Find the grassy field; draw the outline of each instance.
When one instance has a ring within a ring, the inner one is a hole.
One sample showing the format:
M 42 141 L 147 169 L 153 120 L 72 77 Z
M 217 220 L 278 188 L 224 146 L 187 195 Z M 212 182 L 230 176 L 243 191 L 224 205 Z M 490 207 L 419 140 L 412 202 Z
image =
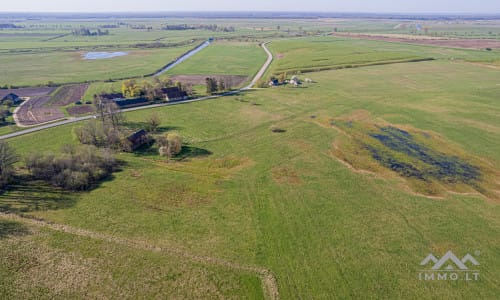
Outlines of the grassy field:
M 375 125 L 382 124 L 429 134 L 429 148 L 444 145 L 455 153 L 486 162 L 494 170 L 500 170 L 499 111 L 497 100 L 500 91 L 499 70 L 455 61 L 440 60 L 429 62 L 368 67 L 307 74 L 317 83 L 298 88 L 273 88 L 216 100 L 126 114 L 130 128 L 142 128 L 146 117 L 154 111 L 163 118 L 162 131 L 178 131 L 189 145 L 180 162 L 165 163 L 158 155 L 155 148 L 135 154 L 119 155 L 127 164 L 123 171 L 92 192 L 70 195 L 40 194 L 47 197 L 29 197 L 30 191 L 12 191 L 0 195 L 1 206 L 12 205 L 28 214 L 51 221 L 122 238 L 145 241 L 154 245 L 180 248 L 193 254 L 221 258 L 238 263 L 267 267 L 277 276 L 281 299 L 355 299 L 366 298 L 407 299 L 438 298 L 468 299 L 472 298 L 495 299 L 499 291 L 500 211 L 497 198 L 486 199 L 477 193 L 470 195 L 445 193 L 438 199 L 417 195 L 410 187 L 408 180 L 388 170 L 374 173 L 355 171 L 335 155 L 335 142 L 344 137 L 332 123 L 341 120 Z M 480 280 L 476 282 L 424 282 L 418 280 L 419 264 L 430 252 L 442 257 L 450 249 L 460 256 L 480 250 Z M 37 144 L 37 151 L 56 151 L 63 143 L 75 142 L 70 125 L 10 140 L 21 154 L 30 153 Z M 216 269 L 217 278 L 228 278 L 236 296 L 246 292 L 249 298 L 256 298 L 255 279 L 242 280 Z M 89 243 L 84 246 L 97 256 L 105 245 Z M 61 246 L 71 237 L 56 235 L 48 239 Z M 124 272 L 122 280 L 135 280 L 137 272 Z M 273 134 L 270 126 L 282 128 L 286 132 Z M 191 298 L 197 290 L 188 291 L 181 298 Z M 485 171 L 483 181 L 492 180 Z M 110 257 L 110 268 L 117 268 Z M 166 294 L 172 287 L 165 287 Z
M 46 84 L 49 80 L 58 83 L 79 82 L 131 77 L 149 74 L 161 68 L 174 59 L 194 47 L 192 46 L 179 47 L 162 49 L 145 50 L 129 49 L 129 55 L 115 58 L 99 60 L 84 60 L 81 55 L 86 52 L 53 52 L 41 54 L 0 54 L 0 63 L 3 67 L 0 73 L 0 82 L 3 84 L 10 84 L 18 86 L 25 86 L 41 84 Z M 118 51 L 125 51 L 121 49 Z
M 269 46 L 276 58 L 268 74 L 285 72 L 311 72 L 298 77 L 315 81 L 297 88 L 280 86 L 212 100 L 127 113 L 125 126 L 132 129 L 146 128 L 146 119 L 155 112 L 162 118 L 159 133 L 177 132 L 185 139 L 184 151 L 171 163 L 158 156 L 158 146 L 118 155 L 124 168 L 90 192 L 68 193 L 39 182 L 23 181 L 0 194 L 0 210 L 35 218 L 25 219 L 0 216 L 0 299 L 85 298 L 263 299 L 265 295 L 260 270 L 269 270 L 276 277 L 281 299 L 497 299 L 500 291 L 500 151 L 500 105 L 500 52 L 478 51 L 318 36 L 274 40 Z M 114 22 L 96 19 L 91 22 L 25 21 L 25 29 L 0 31 L 0 84 L 30 84 L 91 80 L 151 73 L 191 47 L 144 50 L 129 47 L 132 43 L 177 42 L 214 36 L 244 40 L 263 39 L 269 35 L 292 36 L 299 33 L 342 31 L 411 34 L 417 22 L 385 21 L 326 19 L 283 20 L 189 19 L 168 20 L 168 24 L 216 24 L 236 27 L 236 33 L 159 30 L 167 21 L 159 19 L 134 19 L 100 37 L 60 36 L 83 24 L 94 28 Z M 266 58 L 257 42 L 217 42 L 171 71 L 170 75 L 249 75 L 255 73 Z M 440 258 L 450 249 L 461 258 L 470 253 L 479 261 L 479 281 L 419 281 L 420 263 L 430 252 Z M 63 144 L 77 144 L 71 124 L 8 140 L 22 157 L 32 152 L 59 152 Z M 497 37 L 498 22 L 453 24 L 421 22 L 437 35 L 464 37 Z M 79 54 L 88 48 L 130 50 L 130 56 L 100 61 L 82 61 Z M 87 101 L 102 91 L 120 91 L 121 82 L 92 82 L 83 99 Z M 130 25 L 152 25 L 153 30 L 133 30 Z M 402 61 L 433 57 L 433 61 L 406 63 Z M 18 129 L 14 127 L 0 127 L 0 135 Z M 18 173 L 25 173 L 20 161 Z
M 5 258 L 0 261 L 0 298 L 5 299 L 39 299 L 124 298 L 154 298 L 161 294 L 167 297 L 178 299 L 206 298 L 263 299 L 259 278 L 250 274 L 243 274 L 219 267 L 195 264 L 164 253 L 124 247 L 111 241 L 103 241 L 26 225 L 18 222 L 0 220 L 0 257 Z
M 276 60 L 272 67 L 270 72 L 276 74 L 284 72 L 292 73 L 301 72 L 308 72 L 327 69 L 347 68 L 377 64 L 396 63 L 427 58 L 449 60 L 461 60 L 492 63 L 499 63 L 499 51 L 490 52 L 486 51 L 445 48 L 382 42 L 365 40 L 330 37 L 315 37 L 308 38 L 287 39 L 272 42 L 269 46 L 274 55 Z
M 220 42 L 210 46 L 188 60 L 172 69 L 166 74 L 175 75 L 239 75 L 250 76 L 255 74 L 259 70 L 266 59 L 266 53 L 255 43 L 232 43 Z

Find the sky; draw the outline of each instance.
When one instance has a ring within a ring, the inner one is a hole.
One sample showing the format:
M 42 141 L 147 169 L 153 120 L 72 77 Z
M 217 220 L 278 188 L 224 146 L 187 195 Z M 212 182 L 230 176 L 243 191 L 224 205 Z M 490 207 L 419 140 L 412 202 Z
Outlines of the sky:
M 1 0 L 0 12 L 159 12 L 182 11 L 292 11 L 315 12 L 353 12 L 386 13 L 396 12 L 405 13 L 491 13 L 500 14 L 500 0 L 481 0 L 477 1 L 463 0 L 415 0 L 411 1 L 403 0 L 286 0 L 245 0 L 241 1 L 235 0 L 184 0 L 178 1 L 166 0 L 44 0 Z

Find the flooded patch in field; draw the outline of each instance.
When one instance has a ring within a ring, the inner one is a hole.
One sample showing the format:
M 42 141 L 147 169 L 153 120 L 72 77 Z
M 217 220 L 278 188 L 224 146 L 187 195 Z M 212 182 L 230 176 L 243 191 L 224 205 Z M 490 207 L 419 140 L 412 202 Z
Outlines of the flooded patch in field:
M 128 52 L 89 52 L 87 53 L 82 55 L 83 59 L 86 60 L 92 60 L 109 59 L 111 58 L 125 56 L 129 54 Z
M 413 135 L 404 130 L 389 126 L 380 128 L 378 132 L 369 135 L 379 141 L 384 147 L 378 147 L 366 144 L 366 146 L 373 158 L 386 167 L 406 177 L 413 177 L 422 180 L 437 180 L 447 183 L 465 183 L 473 186 L 480 179 L 481 175 L 479 168 L 471 164 L 456 156 L 444 154 L 432 149 L 416 141 Z M 408 159 L 398 159 L 398 156 L 390 152 L 395 152 Z
M 374 120 L 370 118 L 359 118 L 355 116 L 330 119 L 331 126 L 341 133 L 333 144 L 332 155 L 346 165 L 357 171 L 366 172 L 388 178 L 396 176 L 403 179 L 404 185 L 413 192 L 427 196 L 442 197 L 448 192 L 466 194 L 480 194 L 491 199 L 500 199 L 499 190 L 500 186 L 496 179 L 500 176 L 500 172 L 485 160 L 472 156 L 463 150 L 445 140 L 440 136 L 432 132 L 424 132 L 409 126 L 398 126 L 387 123 L 380 119 Z

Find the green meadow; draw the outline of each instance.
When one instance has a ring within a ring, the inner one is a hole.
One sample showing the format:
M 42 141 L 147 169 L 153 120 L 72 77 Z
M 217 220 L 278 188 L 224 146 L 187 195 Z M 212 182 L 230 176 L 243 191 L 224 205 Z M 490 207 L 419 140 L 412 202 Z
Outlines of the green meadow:
M 241 75 L 248 76 L 256 74 L 261 67 L 267 56 L 260 46 L 256 43 L 237 43 L 217 42 L 204 49 L 188 60 L 172 69 L 166 74 L 173 75 Z
M 450 149 L 458 156 L 484 162 L 493 170 L 500 169 L 500 111 L 498 103 L 500 73 L 497 69 L 444 58 L 434 61 L 343 69 L 306 74 L 316 82 L 298 88 L 280 87 L 250 91 L 239 95 L 189 104 L 127 113 L 127 127 L 142 128 L 147 117 L 154 112 L 162 116 L 162 132 L 176 131 L 185 138 L 185 150 L 178 159 L 168 162 L 158 156 L 156 147 L 117 156 L 126 163 L 122 171 L 90 192 L 69 195 L 49 189 L 8 191 L 0 195 L 0 206 L 58 224 L 65 224 L 88 231 L 180 250 L 195 255 L 217 258 L 239 264 L 264 267 L 272 271 L 277 279 L 281 299 L 472 299 L 495 299 L 499 291 L 500 211 L 497 185 L 487 185 L 491 198 L 477 192 L 464 194 L 447 192 L 437 199 L 413 191 L 407 178 L 380 166 L 376 173 L 357 168 L 335 155 L 336 142 L 345 140 L 345 135 L 334 125 L 337 120 L 376 125 L 381 124 L 430 134 L 427 142 L 436 152 Z M 11 245 L 27 239 L 31 242 L 18 253 L 27 257 L 49 242 L 50 250 L 80 261 L 93 276 L 103 276 L 99 270 L 112 270 L 111 281 L 122 287 L 125 296 L 134 297 L 132 281 L 140 285 L 163 269 L 182 264 L 182 275 L 168 283 L 160 278 L 146 282 L 164 295 L 176 291 L 178 298 L 191 298 L 204 289 L 210 291 L 203 298 L 260 298 L 264 295 L 256 289 L 258 276 L 187 262 L 180 257 L 168 257 L 77 237 L 48 231 L 42 239 L 35 233 L 9 238 L 2 250 L 8 253 Z M 441 258 L 449 249 L 461 257 L 470 252 L 479 261 L 480 279 L 474 282 L 454 281 L 419 281 L 420 263 L 430 252 Z M 22 156 L 34 151 L 57 152 L 63 144 L 76 142 L 70 125 L 12 139 L 10 143 Z M 35 268 L 29 273 L 10 267 L 2 259 L 5 278 L 44 278 L 46 271 Z M 91 281 L 72 283 L 79 289 L 86 283 L 105 297 L 114 297 L 114 292 Z M 203 280 L 194 287 L 185 281 L 188 274 L 202 274 Z M 1 294 L 11 295 L 14 284 L 2 279 Z M 47 295 L 42 286 L 35 284 L 27 292 Z M 222 281 L 224 293 L 218 294 L 210 287 Z M 341 48 L 352 47 L 352 41 L 334 41 Z M 275 54 L 286 52 L 280 49 L 282 41 L 271 45 Z M 482 181 L 495 181 L 494 175 L 484 171 Z M 138 269 L 156 266 L 143 278 Z M 43 265 L 61 265 L 54 257 Z M 124 260 L 131 263 L 132 269 L 117 264 Z M 377 165 L 376 160 L 368 156 L 364 160 Z M 134 264 L 143 255 L 147 255 L 146 261 Z M 432 52 L 442 51 L 438 48 L 423 47 Z M 279 127 L 283 132 L 271 132 L 272 127 Z M 69 294 L 69 288 L 63 286 L 60 291 Z M 118 249 L 109 256 L 109 247 Z M 397 47 L 387 43 L 388 50 Z
M 93 298 L 256 299 L 271 298 L 258 270 L 267 269 L 276 279 L 280 299 L 497 299 L 500 292 L 500 151 L 500 70 L 491 64 L 499 60 L 500 53 L 323 37 L 274 40 L 269 46 L 276 58 L 267 74 L 290 72 L 313 80 L 296 88 L 287 86 L 250 90 L 236 95 L 187 104 L 129 112 L 123 125 L 131 129 L 145 128 L 147 118 L 154 113 L 161 118 L 160 134 L 175 132 L 184 138 L 184 149 L 172 162 L 160 157 L 156 145 L 130 153 L 116 154 L 123 163 L 121 170 L 89 192 L 67 193 L 39 182 L 19 184 L 0 194 L 0 211 L 15 213 L 30 218 L 18 221 L 0 214 L 0 298 Z M 175 69 L 175 74 L 252 74 L 266 57 L 257 45 L 216 43 Z M 419 277 L 421 261 L 431 253 L 440 258 L 451 249 L 460 259 L 470 252 L 480 264 L 478 281 L 423 281 Z M 71 124 L 14 138 L 7 141 L 23 157 L 34 152 L 59 152 L 63 145 L 78 143 L 72 130 L 81 124 Z M 440 168 L 463 175 L 469 165 L 478 172 L 471 181 L 445 177 L 430 166 L 451 161 L 463 162 L 458 167 Z M 398 135 L 411 132 L 412 138 L 400 138 L 397 143 L 376 142 L 374 135 L 389 128 Z M 432 175 L 421 179 L 395 168 L 402 166 L 420 168 Z M 103 89 L 117 89 L 117 83 L 95 83 L 87 94 Z M 404 63 L 415 58 L 434 58 L 430 61 Z M 321 25 L 302 20 L 301 27 Z M 36 220 L 44 220 L 50 224 L 42 227 Z M 376 147 L 377 152 L 370 153 L 368 146 Z M 19 173 L 27 172 L 19 162 Z
M 476 62 L 495 64 L 499 64 L 499 51 L 475 50 L 435 47 L 355 39 L 331 37 L 310 37 L 306 38 L 286 39 L 271 42 L 269 48 L 276 54 L 275 61 L 269 73 L 278 74 L 285 72 L 291 74 L 333 69 L 353 68 L 374 65 L 410 62 L 417 60 L 430 59 Z
M 0 54 L 0 63 L 2 67 L 0 74 L 0 82 L 11 85 L 20 86 L 31 86 L 39 84 L 45 84 L 49 81 L 57 83 L 67 83 L 137 77 L 153 73 L 195 46 L 188 46 L 149 50 L 129 49 L 110 49 L 104 50 L 112 52 L 119 51 L 128 52 L 128 55 L 106 59 L 94 60 L 86 60 L 82 57 L 87 51 L 57 52 L 30 54 Z

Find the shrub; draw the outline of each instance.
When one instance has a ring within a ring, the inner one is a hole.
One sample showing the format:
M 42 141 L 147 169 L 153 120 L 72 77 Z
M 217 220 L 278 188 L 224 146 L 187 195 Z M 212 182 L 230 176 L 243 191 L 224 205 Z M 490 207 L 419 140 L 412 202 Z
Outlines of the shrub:
M 26 159 L 26 166 L 35 179 L 47 181 L 53 185 L 59 187 L 69 190 L 81 191 L 90 189 L 92 185 L 102 180 L 110 175 L 116 168 L 117 163 L 111 151 L 104 149 L 98 149 L 93 146 L 78 146 L 80 147 L 65 146 L 61 155 L 45 154 L 36 153 L 29 155 Z
M 159 146 L 159 155 L 162 156 L 167 157 L 167 159 L 169 159 L 174 156 L 178 154 L 182 151 L 182 137 L 175 133 L 171 133 L 164 136 L 162 136 L 156 139 Z

